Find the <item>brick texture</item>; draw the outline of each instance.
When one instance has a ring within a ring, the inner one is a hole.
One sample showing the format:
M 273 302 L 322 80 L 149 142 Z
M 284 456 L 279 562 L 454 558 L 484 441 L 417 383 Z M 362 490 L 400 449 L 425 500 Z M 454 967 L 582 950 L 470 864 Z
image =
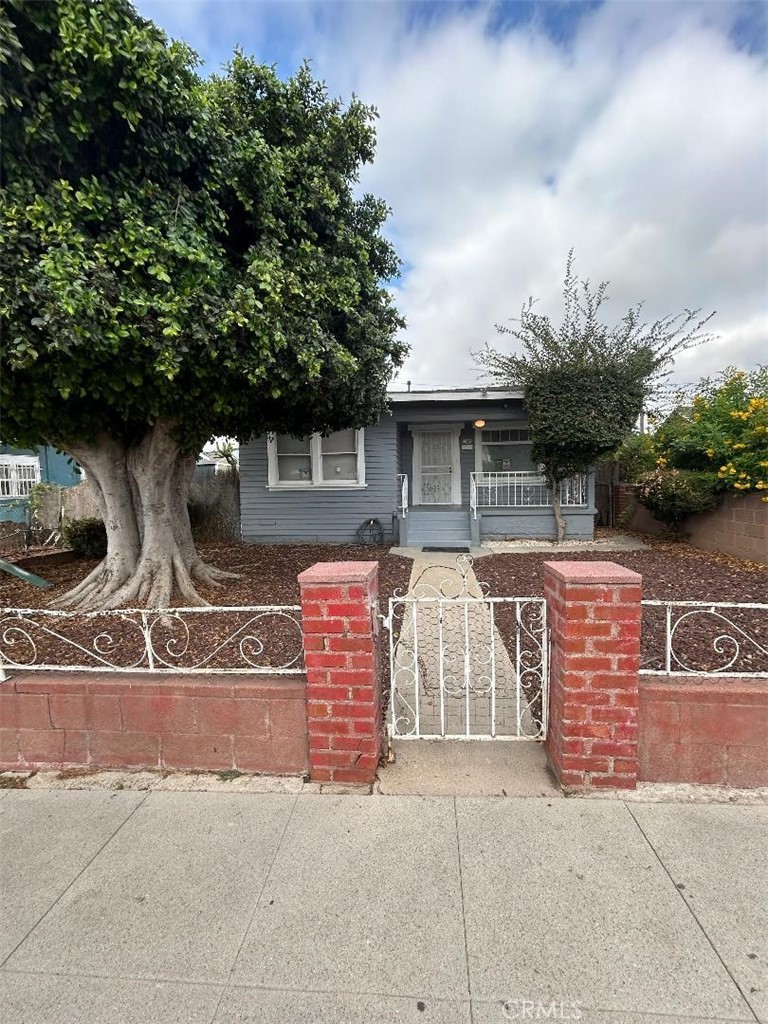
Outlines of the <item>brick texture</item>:
M 377 616 L 378 564 L 370 562 L 335 562 L 317 564 L 299 575 L 305 643 L 310 778 L 315 782 L 369 783 L 374 780 L 382 749 L 383 731 L 381 690 L 378 660 L 378 629 Z
M 306 680 L 300 677 L 224 675 L 204 676 L 74 673 L 14 673 L 0 688 L 0 770 L 19 770 L 76 765 L 99 767 L 145 767 L 214 770 L 234 769 L 275 774 L 306 774 L 308 767 Z
M 643 781 L 728 785 L 737 788 L 755 788 L 768 786 L 768 680 L 737 678 L 698 678 L 672 679 L 665 677 L 641 676 L 639 693 L 639 778 Z
M 562 787 L 570 792 L 603 789 L 635 789 L 637 781 L 637 752 L 638 676 L 640 652 L 641 576 L 625 567 L 609 562 L 545 562 L 544 586 L 550 632 L 550 700 L 547 751 L 552 770 Z

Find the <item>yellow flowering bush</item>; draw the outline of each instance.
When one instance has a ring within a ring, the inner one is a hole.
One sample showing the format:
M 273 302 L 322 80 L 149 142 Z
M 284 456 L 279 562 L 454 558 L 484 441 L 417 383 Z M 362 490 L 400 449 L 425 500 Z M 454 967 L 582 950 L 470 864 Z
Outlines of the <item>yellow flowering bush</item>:
M 664 422 L 655 436 L 660 466 L 716 473 L 722 489 L 743 493 L 750 491 L 768 491 L 768 366 L 748 372 L 729 368 L 715 379 L 706 378 L 701 381 L 691 404 L 678 407 Z

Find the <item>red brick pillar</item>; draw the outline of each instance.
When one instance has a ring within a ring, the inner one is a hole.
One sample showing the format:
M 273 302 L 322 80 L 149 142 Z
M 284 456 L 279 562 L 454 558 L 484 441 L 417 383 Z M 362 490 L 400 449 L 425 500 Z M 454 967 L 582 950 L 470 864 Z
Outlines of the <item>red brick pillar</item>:
M 377 618 L 378 562 L 330 562 L 317 564 L 299 575 L 301 597 L 307 682 L 307 706 L 309 741 L 310 779 L 318 782 L 369 783 L 374 780 L 382 748 L 382 707 L 378 652 L 378 622 Z
M 545 562 L 544 584 L 551 638 L 550 669 L 550 710 L 546 745 L 550 763 L 560 784 L 567 790 L 586 791 L 598 788 L 635 789 L 637 780 L 637 728 L 641 617 L 641 575 L 612 562 Z

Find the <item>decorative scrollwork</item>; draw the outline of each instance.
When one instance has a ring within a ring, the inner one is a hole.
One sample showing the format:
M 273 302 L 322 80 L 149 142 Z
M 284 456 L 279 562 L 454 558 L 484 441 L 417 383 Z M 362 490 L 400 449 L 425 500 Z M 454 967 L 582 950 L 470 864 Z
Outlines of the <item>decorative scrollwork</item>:
M 641 673 L 661 672 L 671 674 L 768 676 L 768 615 L 768 604 L 710 604 L 686 602 L 643 601 L 647 613 L 644 628 L 645 651 Z M 659 649 L 662 636 L 664 641 L 663 654 Z M 663 611 L 663 624 L 659 619 Z M 652 652 L 646 649 L 652 645 Z
M 258 606 L 250 607 L 182 608 L 159 611 L 135 609 L 83 614 L 34 609 L 12 609 L 0 613 L 0 664 L 13 668 L 163 672 L 269 672 L 300 673 L 303 669 L 302 634 L 298 606 Z
M 392 598 L 389 617 L 392 689 L 390 715 L 393 736 L 510 736 L 535 739 L 545 735 L 547 655 L 546 610 L 543 600 L 535 598 L 489 598 L 486 588 L 475 581 L 471 558 L 463 555 L 445 578 L 434 584 L 435 568 L 427 570 L 433 579 L 418 577 L 407 595 Z

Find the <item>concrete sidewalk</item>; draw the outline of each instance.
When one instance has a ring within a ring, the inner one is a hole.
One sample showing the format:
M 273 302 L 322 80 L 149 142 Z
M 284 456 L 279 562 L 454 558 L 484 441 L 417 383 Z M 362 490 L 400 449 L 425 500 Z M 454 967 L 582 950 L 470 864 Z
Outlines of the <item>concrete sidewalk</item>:
M 2 899 L 0 1020 L 5 1024 L 115 1024 L 361 1022 L 489 1022 L 580 1019 L 588 1024 L 701 1024 L 713 1021 L 768 1021 L 767 873 L 768 811 L 765 807 L 651 804 L 580 800 L 92 791 L 9 790 L 0 792 Z

